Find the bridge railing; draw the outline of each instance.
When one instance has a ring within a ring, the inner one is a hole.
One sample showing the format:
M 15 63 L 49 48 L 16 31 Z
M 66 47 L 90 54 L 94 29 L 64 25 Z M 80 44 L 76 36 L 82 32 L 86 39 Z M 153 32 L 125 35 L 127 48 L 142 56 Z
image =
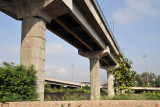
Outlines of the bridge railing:
M 117 41 L 108 23 L 103 12 L 101 7 L 99 3 L 98 4 L 98 0 L 95 0 L 95 2 L 97 5 L 100 11 L 105 23 L 106 23 L 106 25 L 111 35 L 115 42 L 115 43 L 117 46 L 121 54 L 123 54 L 120 47 L 119 46 Z

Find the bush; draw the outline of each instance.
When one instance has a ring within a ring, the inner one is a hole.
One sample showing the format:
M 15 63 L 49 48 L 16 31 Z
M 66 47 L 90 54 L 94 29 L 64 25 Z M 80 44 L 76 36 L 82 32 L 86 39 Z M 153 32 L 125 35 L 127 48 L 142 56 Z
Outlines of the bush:
M 53 93 L 53 89 L 52 89 L 50 84 L 45 84 L 45 88 L 44 92 L 47 93 Z
M 71 95 L 70 93 L 66 93 L 63 97 L 62 95 L 62 101 L 66 101 L 79 100 L 87 100 L 86 97 L 82 96 L 79 96 L 79 94 L 75 94 Z
M 160 100 L 160 93 L 155 91 L 154 92 L 150 93 L 152 92 L 149 92 L 145 94 L 146 100 Z
M 45 93 L 64 93 L 68 92 L 73 93 L 90 93 L 90 87 L 86 86 L 85 86 L 81 89 L 82 88 L 77 88 L 73 89 L 65 88 L 62 86 L 61 85 L 60 89 L 56 88 L 57 87 L 52 88 L 50 84 L 45 84 Z
M 38 96 L 38 93 L 36 91 L 36 82 L 37 78 L 36 76 L 36 72 L 33 65 L 32 65 L 29 67 L 28 68 L 22 65 L 16 65 L 15 67 L 14 63 L 9 64 L 9 63 L 4 62 L 3 65 L 3 67 L 0 67 L 0 102 L 4 102 L 21 101 L 30 101 L 37 100 Z

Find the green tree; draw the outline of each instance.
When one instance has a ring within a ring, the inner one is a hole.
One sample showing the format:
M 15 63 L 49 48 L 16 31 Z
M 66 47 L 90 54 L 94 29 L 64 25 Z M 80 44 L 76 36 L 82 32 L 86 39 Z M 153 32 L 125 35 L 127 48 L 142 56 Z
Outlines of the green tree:
M 106 72 L 112 72 L 115 77 L 115 88 L 118 90 L 123 90 L 130 91 L 130 87 L 134 86 L 135 84 L 135 79 L 136 71 L 132 70 L 131 71 L 132 65 L 131 67 L 132 61 L 128 60 L 130 59 L 124 58 L 125 57 L 121 54 L 120 53 L 116 59 L 119 64 L 120 65 L 118 69 L 113 70 L 109 70 Z
M 160 87 L 160 75 L 158 75 L 158 76 L 155 80 L 155 85 L 156 87 Z
M 141 74 L 137 74 L 136 77 L 136 81 L 138 85 L 136 86 L 145 87 L 154 87 L 155 85 L 155 79 L 157 78 L 155 74 L 154 73 L 144 72 Z
M 140 74 L 136 74 L 135 78 L 136 84 L 137 87 L 141 87 L 143 85 L 141 75 Z
M 37 100 L 38 96 L 37 92 L 36 91 L 36 82 L 37 78 L 36 76 L 36 72 L 33 65 L 29 66 L 31 67 L 26 67 L 22 65 L 16 65 L 15 67 L 14 63 L 9 64 L 9 63 L 4 62 L 2 67 L 0 67 L 0 102 L 23 101 L 30 101 Z
M 155 74 L 151 72 L 152 73 L 149 73 L 148 79 L 149 85 L 150 87 L 154 87 L 155 85 L 155 79 L 157 78 Z

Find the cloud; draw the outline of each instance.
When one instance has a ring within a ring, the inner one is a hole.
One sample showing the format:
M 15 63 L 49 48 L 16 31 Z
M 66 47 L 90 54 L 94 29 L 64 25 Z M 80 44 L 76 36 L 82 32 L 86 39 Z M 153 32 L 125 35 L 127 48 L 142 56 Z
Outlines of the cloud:
M 134 21 L 138 21 L 144 19 L 142 18 L 146 16 L 148 17 L 155 16 L 159 16 L 159 13 L 157 9 L 153 7 L 155 6 L 154 5 L 153 1 L 147 0 L 125 0 L 126 7 L 124 8 L 122 8 L 115 12 L 113 15 L 114 20 L 119 22 L 122 23 L 126 23 L 124 24 L 129 23 Z
M 68 75 L 69 77 L 69 72 L 63 67 L 58 67 L 54 65 L 49 65 L 47 66 L 46 67 L 46 76 L 53 77 L 54 78 L 67 80 L 69 78 Z
M 10 54 L 19 54 L 20 52 L 20 46 L 11 46 L 7 45 L 9 46 L 5 46 L 1 49 L 5 52 L 3 53 Z
M 51 43 L 47 43 L 46 49 L 46 53 L 49 55 L 53 55 L 61 53 L 65 50 L 64 49 L 63 45 L 53 42 L 49 42 Z
M 121 23 L 128 23 L 132 21 L 135 21 L 140 20 L 140 17 L 135 14 L 129 9 L 125 8 L 127 9 L 123 9 L 119 10 L 115 13 L 114 13 L 113 17 L 115 21 L 117 21 Z

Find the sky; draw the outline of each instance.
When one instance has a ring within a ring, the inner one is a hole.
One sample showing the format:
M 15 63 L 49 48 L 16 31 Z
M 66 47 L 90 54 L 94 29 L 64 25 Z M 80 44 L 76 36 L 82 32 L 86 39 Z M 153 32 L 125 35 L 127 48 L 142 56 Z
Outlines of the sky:
M 160 48 L 159 50 L 160 42 L 160 0 L 98 0 L 101 7 L 104 15 L 111 29 L 113 28 L 113 24 L 110 22 L 114 21 L 114 34 L 119 46 L 124 54 L 126 58 L 130 59 L 133 63 L 133 70 L 137 71 L 137 73 L 141 73 L 146 71 L 145 66 L 145 59 L 143 56 L 144 54 L 148 56 L 146 57 L 147 67 L 147 71 L 155 73 L 156 75 L 160 75 Z M 73 76 L 73 82 L 85 82 L 90 81 L 90 72 L 89 59 L 78 55 L 78 50 L 54 34 L 47 30 L 46 33 L 46 68 L 45 75 L 51 77 L 71 81 L 72 81 L 72 74 Z M 18 21 L 8 16 L 1 12 L 0 13 L 0 64 L 5 61 L 8 62 L 13 62 L 16 64 L 20 64 L 20 55 L 21 33 L 21 21 Z M 100 78 L 101 84 L 107 82 L 107 77 L 106 70 L 100 69 Z

